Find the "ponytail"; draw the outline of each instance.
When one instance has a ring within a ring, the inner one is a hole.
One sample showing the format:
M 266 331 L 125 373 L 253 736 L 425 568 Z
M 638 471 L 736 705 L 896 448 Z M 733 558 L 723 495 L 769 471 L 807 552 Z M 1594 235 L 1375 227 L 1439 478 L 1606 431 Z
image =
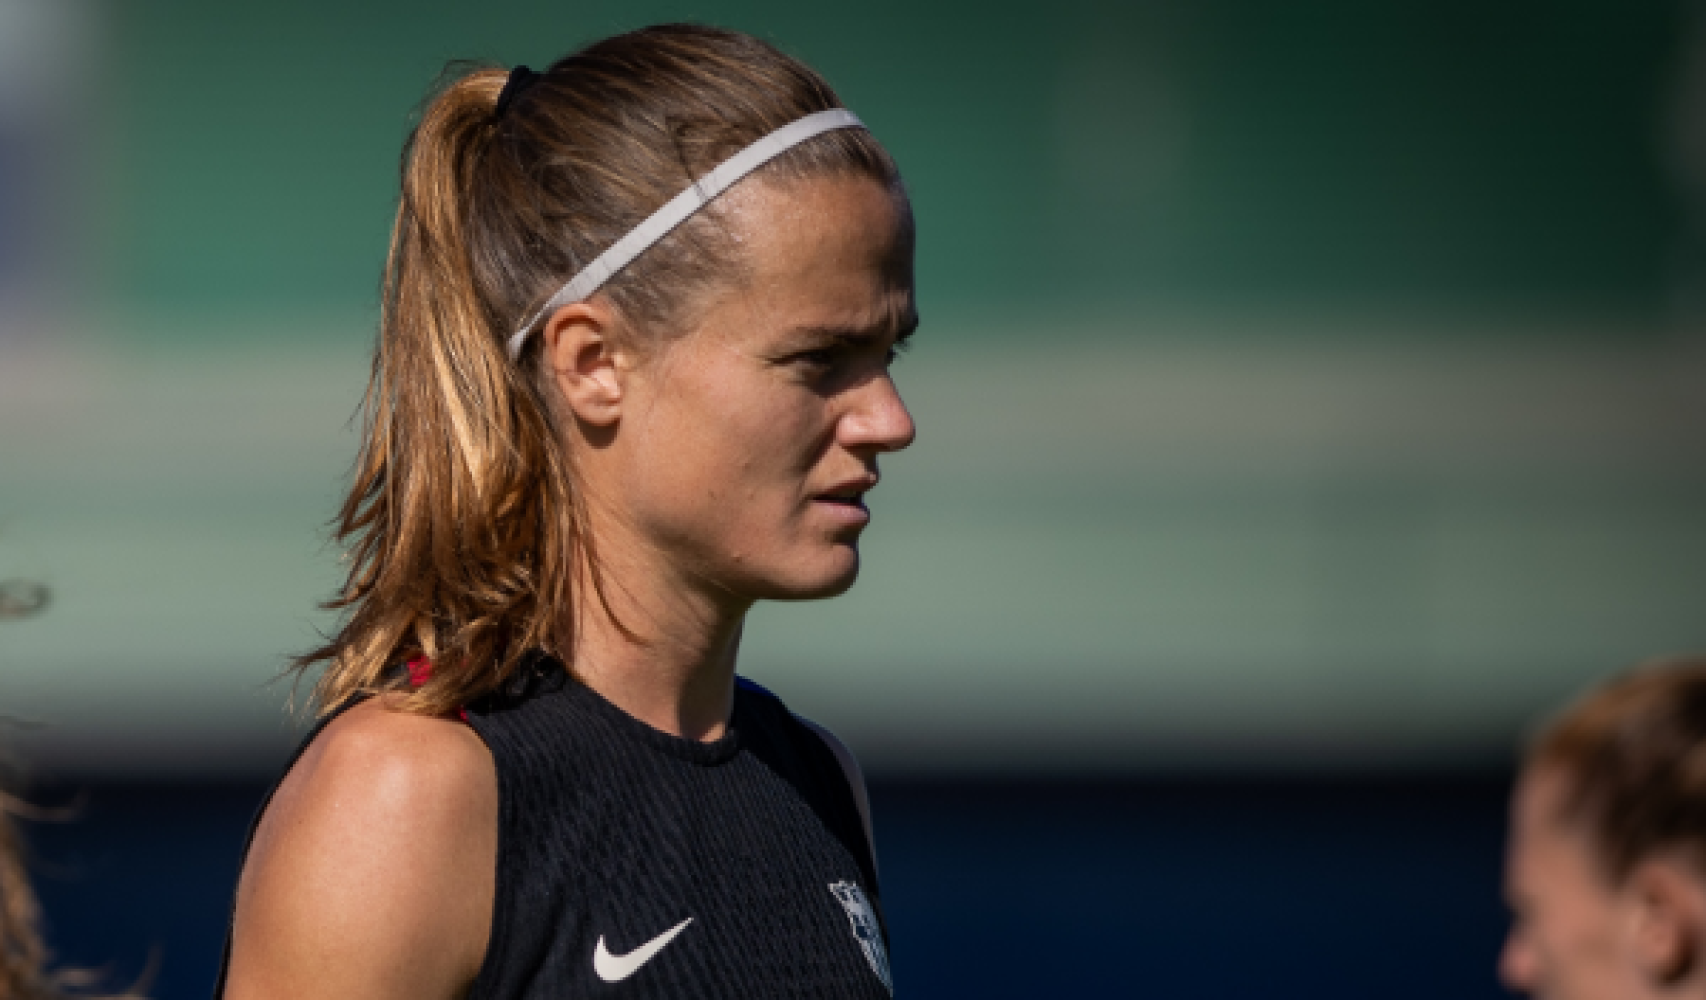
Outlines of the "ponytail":
M 351 488 L 336 522 L 337 538 L 348 543 L 350 569 L 344 589 L 327 607 L 351 612 L 332 641 L 298 660 L 298 667 L 327 663 L 314 693 L 321 708 L 333 707 L 354 694 L 398 686 L 387 669 L 418 655 L 436 665 L 427 682 L 411 690 L 409 708 L 424 713 L 444 713 L 503 682 L 529 648 L 568 649 L 567 618 L 549 613 L 566 607 L 580 519 L 565 451 L 537 387 L 503 353 L 497 318 L 479 296 L 466 223 L 480 165 L 496 139 L 495 103 L 506 78 L 502 71 L 480 68 L 451 83 L 428 105 L 405 150 L 401 197 L 384 277 L 380 336 L 362 412 L 363 441 Z

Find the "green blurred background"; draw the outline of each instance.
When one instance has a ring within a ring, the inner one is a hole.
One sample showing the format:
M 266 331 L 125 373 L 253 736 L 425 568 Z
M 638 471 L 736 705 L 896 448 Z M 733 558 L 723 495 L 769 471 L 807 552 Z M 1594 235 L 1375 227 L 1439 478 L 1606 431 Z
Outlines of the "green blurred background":
M 918 446 L 888 464 L 858 588 L 834 603 L 760 608 L 749 630 L 742 669 L 842 733 L 879 772 L 1429 768 L 1505 761 L 1526 721 L 1591 679 L 1650 655 L 1706 645 L 1706 340 L 1700 293 L 1706 286 L 1706 35 L 1691 5 L 1623 2 L 1196 2 L 947 4 L 293 2 L 0 0 L 0 577 L 47 581 L 50 612 L 0 633 L 0 713 L 41 723 L 18 739 L 45 766 L 96 773 L 245 773 L 272 767 L 293 732 L 275 676 L 287 655 L 313 643 L 338 567 L 323 531 L 356 444 L 351 429 L 376 316 L 376 290 L 409 113 L 450 58 L 543 65 L 585 40 L 658 20 L 699 19 L 756 32 L 820 68 L 901 162 L 918 216 L 921 335 L 897 375 L 922 429 Z

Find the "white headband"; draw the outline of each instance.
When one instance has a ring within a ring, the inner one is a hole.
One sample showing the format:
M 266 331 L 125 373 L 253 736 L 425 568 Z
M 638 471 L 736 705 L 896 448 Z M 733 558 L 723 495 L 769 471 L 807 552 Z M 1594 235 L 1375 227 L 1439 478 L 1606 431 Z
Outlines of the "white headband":
M 517 358 L 530 332 L 542 319 L 564 305 L 584 300 L 651 246 L 736 182 L 792 147 L 827 131 L 865 127 L 852 112 L 838 108 L 811 114 L 769 133 L 710 171 L 657 210 L 581 270 L 508 339 L 507 348 L 511 359 Z

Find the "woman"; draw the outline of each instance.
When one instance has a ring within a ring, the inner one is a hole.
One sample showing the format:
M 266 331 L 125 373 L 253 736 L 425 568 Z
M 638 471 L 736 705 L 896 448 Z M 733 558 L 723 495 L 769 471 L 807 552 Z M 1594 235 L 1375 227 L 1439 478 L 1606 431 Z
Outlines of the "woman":
M 1512 801 L 1505 889 L 1515 916 L 1500 961 L 1500 975 L 1511 990 L 1536 997 L 1611 1000 L 1683 1000 L 1706 997 L 1706 657 L 1657 662 L 1629 672 L 1593 690 L 1549 723 L 1528 750 Z
M 59 1000 L 70 995 L 67 989 L 77 981 L 90 978 L 65 971 L 50 971 L 50 955 L 43 938 L 40 906 L 26 865 L 27 853 L 24 837 L 13 820 L 37 812 L 3 788 L 16 780 L 9 760 L 0 757 L 0 770 L 7 780 L 0 783 L 0 1000 Z M 30 617 L 47 606 L 48 592 L 45 586 L 22 580 L 0 580 L 0 622 Z M 5 728 L 5 718 L 0 716 L 0 732 Z
M 911 213 L 893 162 L 813 71 L 751 37 L 712 29 L 668 25 L 604 40 L 537 73 L 475 70 L 449 84 L 428 105 L 407 149 L 361 459 L 339 532 L 353 543 L 342 630 L 303 664 L 325 663 L 316 698 L 329 709 L 259 817 L 239 885 L 222 995 L 234 997 L 890 996 L 863 785 L 845 748 L 734 672 L 743 619 L 755 600 L 832 597 L 852 585 L 879 454 L 908 446 L 915 431 L 887 369 L 914 324 Z

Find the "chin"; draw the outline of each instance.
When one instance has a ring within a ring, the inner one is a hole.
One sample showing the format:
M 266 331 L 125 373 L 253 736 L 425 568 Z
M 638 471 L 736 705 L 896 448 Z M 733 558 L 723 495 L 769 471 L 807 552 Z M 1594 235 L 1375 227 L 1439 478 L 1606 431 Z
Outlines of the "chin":
M 852 545 L 837 545 L 833 554 L 824 555 L 791 567 L 792 572 L 779 573 L 770 580 L 763 597 L 771 600 L 794 601 L 817 600 L 839 596 L 851 588 L 856 581 L 860 566 L 857 548 Z

